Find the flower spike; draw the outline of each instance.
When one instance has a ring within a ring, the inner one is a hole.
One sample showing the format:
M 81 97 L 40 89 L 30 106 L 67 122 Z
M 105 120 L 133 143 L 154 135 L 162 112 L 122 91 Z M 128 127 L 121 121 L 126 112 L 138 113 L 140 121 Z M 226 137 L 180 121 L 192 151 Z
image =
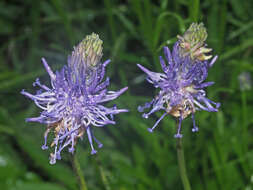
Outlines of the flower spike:
M 48 149 L 47 141 L 50 130 L 54 131 L 55 137 L 50 147 L 54 147 L 54 152 L 50 154 L 50 164 L 55 164 L 57 160 L 61 160 L 61 151 L 67 146 L 70 153 L 74 153 L 76 143 L 79 138 L 83 138 L 84 134 L 87 133 L 87 137 L 91 147 L 91 154 L 95 154 L 97 152 L 93 145 L 93 139 L 97 144 L 99 149 L 104 145 L 94 137 L 93 131 L 93 127 L 102 127 L 108 124 L 116 124 L 112 116 L 129 110 L 124 109 L 119 109 L 115 106 L 111 108 L 108 108 L 101 104 L 116 99 L 129 88 L 126 87 L 118 91 L 108 91 L 109 82 L 109 78 L 108 76 L 104 82 L 103 80 L 105 73 L 105 68 L 111 60 L 108 60 L 103 63 L 101 62 L 102 54 L 102 42 L 97 34 L 91 33 L 93 34 L 87 36 L 78 46 L 74 48 L 72 55 L 68 57 L 68 64 L 63 67 L 60 71 L 53 72 L 44 57 L 42 58 L 42 62 L 51 79 L 51 88 L 48 87 L 40 83 L 38 78 L 33 85 L 42 88 L 35 95 L 22 90 L 21 94 L 33 100 L 36 105 L 42 109 L 40 116 L 32 118 L 27 118 L 26 121 L 31 122 L 38 122 L 48 125 L 44 137 L 44 143 L 42 147 L 43 150 Z
M 209 69 L 217 59 L 217 55 L 209 62 L 210 56 L 205 53 L 210 53 L 210 49 L 205 48 L 205 41 L 207 37 L 207 33 L 203 24 L 193 23 L 183 36 L 178 36 L 178 41 L 174 44 L 172 53 L 168 47 L 164 47 L 164 55 L 165 59 L 160 55 L 160 62 L 163 73 L 154 72 L 137 63 L 137 65 L 141 70 L 147 74 L 147 81 L 155 86 L 154 87 L 160 89 L 158 95 L 153 98 L 151 102 L 147 103 L 143 106 L 138 107 L 138 112 L 144 112 L 145 109 L 151 109 L 148 113 L 144 113 L 143 117 L 147 119 L 151 114 L 160 110 L 164 110 L 165 112 L 156 122 L 154 126 L 148 129 L 151 133 L 158 124 L 167 114 L 174 116 L 178 121 L 178 129 L 175 138 L 180 138 L 184 135 L 181 134 L 181 125 L 183 120 L 190 115 L 192 115 L 193 126 L 192 131 L 197 133 L 198 129 L 195 123 L 195 115 L 196 111 L 203 110 L 210 112 L 217 112 L 220 105 L 220 103 L 216 103 L 208 99 L 206 96 L 205 88 L 214 84 L 214 82 L 203 82 L 207 79 Z

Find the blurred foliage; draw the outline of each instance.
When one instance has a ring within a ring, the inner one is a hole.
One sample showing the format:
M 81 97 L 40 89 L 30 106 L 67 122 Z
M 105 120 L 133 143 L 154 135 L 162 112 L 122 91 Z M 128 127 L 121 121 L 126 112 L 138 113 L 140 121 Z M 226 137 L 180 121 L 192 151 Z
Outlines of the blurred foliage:
M 70 154 L 66 152 L 62 160 L 51 166 L 48 161 L 49 151 L 42 151 L 44 125 L 25 123 L 24 118 L 37 115 L 41 111 L 19 93 L 23 87 L 32 91 L 32 82 L 38 77 L 42 77 L 42 81 L 48 82 L 48 77 L 40 61 L 41 57 L 46 57 L 50 65 L 56 70 L 66 63 L 66 57 L 72 51 L 72 47 L 92 32 L 98 33 L 104 42 L 104 60 L 110 58 L 112 62 L 107 69 L 107 73 L 111 78 L 113 90 L 128 85 L 129 91 L 113 102 L 120 107 L 131 109 L 129 113 L 121 114 L 116 117 L 118 125 L 95 130 L 96 136 L 104 143 L 104 147 L 98 153 L 99 165 L 94 156 L 89 155 L 90 149 L 86 138 L 78 144 L 77 155 L 89 189 L 105 189 L 104 182 L 99 173 L 101 166 L 111 189 L 124 190 L 135 189 L 139 190 L 182 189 L 177 165 L 174 134 L 176 130 L 175 122 L 170 116 L 163 120 L 153 134 L 147 133 L 147 128 L 153 125 L 158 116 L 145 120 L 136 110 L 137 106 L 152 98 L 155 92 L 151 85 L 144 81 L 145 77 L 135 64 L 140 63 L 157 71 L 161 70 L 157 56 L 162 54 L 161 50 L 164 45 L 171 47 L 177 34 L 182 34 L 193 21 L 203 21 L 208 29 L 208 44 L 219 57 L 214 67 L 210 70 L 208 80 L 216 83 L 208 89 L 208 96 L 215 101 L 222 102 L 219 113 L 198 112 L 196 118 L 200 130 L 198 134 L 191 133 L 191 120 L 187 119 L 183 122 L 184 144 L 188 174 L 194 190 L 209 190 L 220 189 L 224 190 L 253 189 L 253 151 L 252 130 L 253 96 L 252 91 L 240 91 L 238 76 L 243 71 L 253 72 L 253 11 L 252 1 L 226 0 L 176 0 L 172 1 L 130 0 L 81 1 L 53 0 L 34 1 L 30 0 L 0 0 L 0 7 L 0 189 L 7 190 L 74 190 L 78 189 L 78 179 L 72 167 Z

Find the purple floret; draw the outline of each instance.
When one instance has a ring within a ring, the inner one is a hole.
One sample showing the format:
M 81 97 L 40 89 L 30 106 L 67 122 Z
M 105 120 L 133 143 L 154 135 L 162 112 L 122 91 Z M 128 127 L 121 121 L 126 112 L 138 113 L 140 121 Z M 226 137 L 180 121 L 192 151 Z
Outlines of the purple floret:
M 128 86 L 118 91 L 111 91 L 106 88 L 109 86 L 109 78 L 108 76 L 104 82 L 103 80 L 105 73 L 105 67 L 110 61 L 108 60 L 94 67 L 87 68 L 80 55 L 68 58 L 68 65 L 66 65 L 59 71 L 53 72 L 43 57 L 42 62 L 51 79 L 51 87 L 49 87 L 40 83 L 39 78 L 35 81 L 34 86 L 38 86 L 41 90 L 34 95 L 29 93 L 24 90 L 21 93 L 34 101 L 37 106 L 43 110 L 39 117 L 27 118 L 26 121 L 31 122 L 37 122 L 47 124 L 47 129 L 44 135 L 44 144 L 41 149 L 48 149 L 47 142 L 48 134 L 52 128 L 55 134 L 55 138 L 51 144 L 54 148 L 54 153 L 51 153 L 50 163 L 54 164 L 57 159 L 61 159 L 61 152 L 65 147 L 69 147 L 69 152 L 73 153 L 78 138 L 83 138 L 83 135 L 86 131 L 91 148 L 91 154 L 95 154 L 96 151 L 93 145 L 93 139 L 97 144 L 100 149 L 104 145 L 94 137 L 92 127 L 102 127 L 108 124 L 114 124 L 113 115 L 123 112 L 129 111 L 125 109 L 119 109 L 115 106 L 109 108 L 102 105 L 104 103 L 115 99 L 127 90 Z M 78 69 L 74 69 L 75 64 L 75 60 L 79 65 Z
M 144 109 L 151 108 L 150 112 L 142 114 L 144 118 L 148 118 L 151 114 L 160 110 L 164 110 L 165 111 L 161 118 L 155 123 L 153 127 L 148 129 L 148 131 L 152 132 L 161 120 L 168 114 L 178 118 L 178 129 L 175 135 L 176 138 L 182 138 L 181 129 L 181 123 L 188 115 L 192 114 L 193 126 L 192 131 L 197 133 L 198 129 L 195 123 L 194 115 L 197 110 L 203 110 L 211 112 L 217 112 L 220 105 L 220 103 L 216 103 L 210 100 L 206 96 L 205 87 L 210 86 L 215 82 L 204 82 L 208 75 L 208 69 L 213 65 L 217 58 L 217 55 L 210 61 L 206 60 L 202 61 L 198 59 L 194 60 L 189 56 L 182 56 L 180 53 L 180 47 L 178 42 L 176 42 L 171 53 L 168 47 L 164 47 L 165 61 L 161 55 L 160 58 L 160 62 L 162 69 L 165 72 L 161 73 L 153 72 L 139 64 L 137 64 L 139 68 L 147 74 L 147 81 L 154 85 L 155 87 L 160 89 L 158 95 L 153 98 L 151 102 L 147 103 L 143 106 L 139 106 L 138 109 L 142 113 Z

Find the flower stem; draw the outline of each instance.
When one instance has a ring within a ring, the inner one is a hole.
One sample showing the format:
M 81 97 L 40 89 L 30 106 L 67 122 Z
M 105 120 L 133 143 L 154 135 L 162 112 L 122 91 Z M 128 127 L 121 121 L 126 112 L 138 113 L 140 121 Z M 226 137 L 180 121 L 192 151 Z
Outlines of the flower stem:
M 245 137 L 249 136 L 247 134 L 247 117 L 248 119 L 247 114 L 248 116 L 247 112 L 248 114 L 247 109 L 247 100 L 246 93 L 247 92 L 243 91 L 241 93 L 242 106 L 243 120 L 242 135 L 244 136 L 243 140 L 244 148 L 245 153 L 247 153 L 247 138 Z
M 96 155 L 96 158 L 95 158 L 97 166 L 99 170 L 101 177 L 103 183 L 106 190 L 111 190 L 110 186 L 105 173 L 100 161 L 98 155 Z
M 80 190 L 88 190 L 88 188 L 87 188 L 83 173 L 82 173 L 80 165 L 76 155 L 74 153 L 73 158 L 73 166 L 79 181 L 80 185 Z
M 183 184 L 184 190 L 191 190 L 191 188 L 187 175 L 185 163 L 183 147 L 182 143 L 182 139 L 180 138 L 178 138 L 177 141 L 177 154 L 179 167 L 180 175 L 181 179 Z

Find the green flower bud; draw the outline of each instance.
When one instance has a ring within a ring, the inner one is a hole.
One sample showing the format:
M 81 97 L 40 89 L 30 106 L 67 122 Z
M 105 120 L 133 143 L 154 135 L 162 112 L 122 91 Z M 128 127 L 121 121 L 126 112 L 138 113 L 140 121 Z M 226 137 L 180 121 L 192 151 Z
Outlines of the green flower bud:
M 90 77 L 96 72 L 96 70 L 101 63 L 102 53 L 102 47 L 103 41 L 101 40 L 100 39 L 98 35 L 94 33 L 90 34 L 92 35 L 87 35 L 74 49 L 71 56 L 70 56 L 68 64 L 72 69 L 73 73 L 72 73 L 74 81 L 77 80 L 82 80 L 82 76 L 86 76 L 86 82 L 89 83 L 92 81 L 89 81 Z
M 93 33 L 90 35 L 86 36 L 86 38 L 82 41 L 80 43 L 77 47 L 76 50 L 80 54 L 82 55 L 82 58 L 85 63 L 88 67 L 93 67 L 97 66 L 98 63 L 99 65 L 102 55 L 102 47 L 103 41 L 99 39 L 99 37 L 97 34 Z
M 188 30 L 184 33 L 183 38 L 185 42 L 190 44 L 193 47 L 199 44 L 200 45 L 202 46 L 204 43 L 207 37 L 207 33 L 206 29 L 203 24 L 203 23 L 198 24 L 196 23 L 192 23 Z
M 86 68 L 95 67 L 99 64 L 103 54 L 102 53 L 102 47 L 103 41 L 99 39 L 99 37 L 97 34 L 93 33 L 91 35 L 87 35 L 85 39 L 80 42 L 77 47 L 75 47 L 73 52 L 72 53 L 72 58 L 79 58 L 80 56 L 80 61 L 77 63 L 76 61 L 75 64 L 73 59 L 72 63 L 76 65 L 74 66 L 77 67 L 76 63 L 77 64 L 85 64 Z
M 196 23 L 192 23 L 190 27 L 188 29 L 183 35 L 184 36 L 177 36 L 179 40 L 179 44 L 181 48 L 182 57 L 183 56 L 191 55 L 190 56 L 191 58 L 201 60 L 201 61 L 210 59 L 212 56 L 210 55 L 206 56 L 205 53 L 210 53 L 211 49 L 207 48 L 205 48 L 205 40 L 206 40 L 208 35 L 207 34 L 206 28 L 204 27 L 203 23 L 198 24 Z

